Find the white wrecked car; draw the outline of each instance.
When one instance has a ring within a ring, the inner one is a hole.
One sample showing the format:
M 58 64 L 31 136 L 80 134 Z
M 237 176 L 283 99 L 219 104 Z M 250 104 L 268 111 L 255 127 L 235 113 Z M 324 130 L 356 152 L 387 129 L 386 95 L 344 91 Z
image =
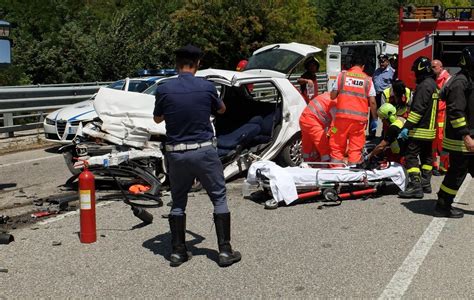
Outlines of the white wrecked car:
M 255 69 L 241 72 L 213 69 L 198 71 L 197 76 L 204 77 L 214 83 L 227 108 L 225 114 L 215 116 L 212 121 L 215 127 L 217 150 L 224 166 L 224 175 L 227 180 L 247 169 L 256 155 L 267 160 L 275 160 L 284 166 L 298 165 L 301 159 L 299 117 L 306 104 L 298 89 L 283 74 L 277 77 L 274 70 Z M 64 148 L 64 156 L 71 171 L 77 175 L 86 161 L 92 170 L 106 175 L 111 169 L 116 174 L 138 176 L 152 186 L 151 193 L 159 189 L 161 175 L 166 175 L 166 162 L 164 158 L 165 125 L 154 123 L 152 114 L 155 100 L 154 93 L 155 86 L 141 94 L 102 88 L 98 92 L 94 102 L 94 107 L 101 121 L 92 122 L 85 126 L 73 145 Z M 287 52 L 293 60 L 286 59 L 287 67 L 280 68 L 291 76 L 308 55 L 314 54 L 317 48 L 310 46 L 306 52 L 296 54 Z M 165 78 L 157 82 L 157 86 L 168 79 Z M 271 47 L 265 53 L 270 54 Z

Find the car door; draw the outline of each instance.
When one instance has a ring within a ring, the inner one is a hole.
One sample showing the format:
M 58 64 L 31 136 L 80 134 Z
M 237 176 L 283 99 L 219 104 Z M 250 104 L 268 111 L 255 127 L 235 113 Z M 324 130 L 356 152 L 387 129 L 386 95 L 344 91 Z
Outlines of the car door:
M 298 68 L 309 56 L 313 56 L 322 50 L 320 48 L 310 45 L 292 42 L 294 43 L 286 43 L 274 44 L 263 47 L 253 52 L 252 56 L 248 59 L 248 63 L 244 71 L 267 76 L 292 79 L 293 77 L 301 75 L 295 73 L 296 70 L 300 70 L 302 68 Z

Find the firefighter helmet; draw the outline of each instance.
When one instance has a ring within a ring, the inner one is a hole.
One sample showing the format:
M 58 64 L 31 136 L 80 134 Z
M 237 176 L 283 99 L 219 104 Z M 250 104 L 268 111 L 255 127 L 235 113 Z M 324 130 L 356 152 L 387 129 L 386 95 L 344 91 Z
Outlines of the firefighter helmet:
M 383 120 L 387 120 L 390 122 L 388 123 L 393 123 L 396 119 L 396 110 L 395 106 L 389 103 L 383 103 L 385 104 L 381 105 L 377 112 L 379 117 Z
M 432 75 L 433 73 L 431 66 L 431 60 L 427 57 L 423 56 L 419 56 L 414 62 L 411 69 L 415 74 L 415 76 L 417 79 L 421 77 L 425 77 L 428 75 Z
M 463 49 L 459 63 L 460 67 L 468 72 L 470 76 L 474 78 L 474 46 L 468 46 Z

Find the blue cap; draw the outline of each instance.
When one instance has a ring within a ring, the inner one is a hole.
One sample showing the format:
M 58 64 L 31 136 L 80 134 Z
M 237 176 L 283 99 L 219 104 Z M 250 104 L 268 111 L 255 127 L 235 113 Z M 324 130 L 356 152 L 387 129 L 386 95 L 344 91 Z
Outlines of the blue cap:
M 189 58 L 194 59 L 201 59 L 204 54 L 202 50 L 194 45 L 189 44 L 187 45 L 182 47 L 178 49 L 174 52 L 176 56 Z

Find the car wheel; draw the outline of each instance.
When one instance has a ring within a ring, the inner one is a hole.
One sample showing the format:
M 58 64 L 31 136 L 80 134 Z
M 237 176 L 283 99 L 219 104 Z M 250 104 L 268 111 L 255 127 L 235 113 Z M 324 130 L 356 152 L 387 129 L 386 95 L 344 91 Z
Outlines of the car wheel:
M 302 162 L 301 145 L 301 135 L 302 134 L 298 133 L 294 136 L 293 136 L 283 149 L 280 154 L 279 160 L 280 164 L 284 167 L 288 166 L 292 167 L 297 166 Z

